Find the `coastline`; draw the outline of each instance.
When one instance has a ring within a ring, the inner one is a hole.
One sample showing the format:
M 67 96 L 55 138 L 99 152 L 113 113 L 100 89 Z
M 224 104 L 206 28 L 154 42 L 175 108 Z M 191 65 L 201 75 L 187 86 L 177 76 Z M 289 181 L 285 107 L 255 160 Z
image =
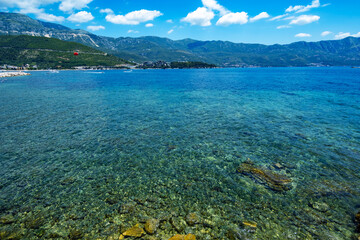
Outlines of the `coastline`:
M 3 72 L 0 72 L 0 78 L 12 77 L 21 76 L 26 76 L 31 74 L 26 72 L 20 71 L 12 71 L 6 72 L 7 71 Z

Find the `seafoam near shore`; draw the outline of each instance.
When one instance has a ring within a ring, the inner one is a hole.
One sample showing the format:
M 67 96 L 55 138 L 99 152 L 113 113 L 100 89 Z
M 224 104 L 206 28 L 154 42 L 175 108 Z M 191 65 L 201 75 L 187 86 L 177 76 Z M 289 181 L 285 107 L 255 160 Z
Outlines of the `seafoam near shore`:
M 30 75 L 30 73 L 18 71 L 14 71 L 10 72 L 0 72 L 0 78 L 9 77 L 21 76 Z

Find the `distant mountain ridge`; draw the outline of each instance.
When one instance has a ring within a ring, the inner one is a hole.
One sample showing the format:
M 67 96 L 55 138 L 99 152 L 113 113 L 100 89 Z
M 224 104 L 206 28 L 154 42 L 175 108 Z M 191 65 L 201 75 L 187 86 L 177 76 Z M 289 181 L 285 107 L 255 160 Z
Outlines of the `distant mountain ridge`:
M 337 40 L 314 42 L 299 42 L 283 45 L 276 44 L 271 45 L 235 43 L 224 41 L 199 41 L 191 39 L 187 39 L 174 41 L 166 38 L 154 37 L 143 37 L 135 38 L 125 37 L 115 38 L 100 36 L 93 34 L 83 30 L 74 30 L 58 24 L 44 22 L 33 19 L 25 15 L 13 13 L 0 13 L 0 34 L 5 35 L 24 35 L 41 36 L 55 38 L 62 40 L 77 42 L 115 55 L 124 59 L 138 62 L 163 60 L 168 62 L 175 61 L 200 61 L 215 64 L 219 66 L 248 66 L 250 65 L 268 67 L 283 66 L 302 66 L 323 65 L 340 66 L 345 65 L 356 66 L 360 66 L 360 38 L 349 37 L 341 40 Z

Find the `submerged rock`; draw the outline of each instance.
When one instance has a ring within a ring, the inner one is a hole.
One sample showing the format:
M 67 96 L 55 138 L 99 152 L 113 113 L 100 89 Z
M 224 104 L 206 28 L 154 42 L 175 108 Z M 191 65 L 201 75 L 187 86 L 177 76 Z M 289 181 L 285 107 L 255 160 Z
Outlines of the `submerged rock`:
M 26 228 L 35 229 L 37 229 L 41 227 L 45 222 L 44 218 L 41 216 L 34 216 L 32 217 L 31 217 L 25 220 L 25 224 Z
M 146 232 L 149 234 L 154 234 L 156 231 L 159 225 L 159 220 L 155 219 L 148 219 L 146 222 L 144 227 Z
M 351 186 L 344 182 L 340 182 L 331 180 L 324 179 L 326 180 L 314 181 L 313 181 L 307 184 L 310 186 L 306 188 L 301 192 L 308 195 L 321 196 L 329 196 L 350 195 L 354 195 L 358 193 L 351 187 Z
M 21 234 L 20 231 L 16 231 L 10 230 L 12 231 L 8 230 L 10 231 L 0 231 L 0 239 L 13 240 L 18 240 L 23 239 Z
M 145 233 L 144 229 L 138 226 L 140 225 L 138 224 L 136 225 L 131 228 L 127 230 L 123 233 L 122 234 L 119 239 L 124 239 L 124 237 L 135 237 L 137 238 L 142 237 Z
M 196 240 L 196 236 L 192 234 L 182 235 L 178 234 L 174 236 L 169 239 L 170 240 Z
M 278 174 L 270 170 L 257 167 L 251 162 L 250 161 L 246 161 L 245 163 L 244 161 L 236 171 L 240 173 L 251 177 L 262 183 L 267 185 L 272 190 L 280 192 L 287 191 L 291 189 L 291 179 L 283 175 Z
M 359 233 L 360 233 L 360 210 L 355 216 L 355 223 L 357 223 L 356 231 Z M 359 237 L 360 239 L 360 236 Z
M 326 203 L 320 202 L 315 202 L 311 204 L 311 207 L 316 210 L 321 212 L 325 212 L 329 210 L 330 209 L 328 205 Z
M 136 203 L 134 202 L 128 202 L 123 204 L 122 204 L 118 210 L 120 214 L 124 214 L 133 212 L 135 209 Z
M 84 236 L 83 232 L 82 232 L 79 230 L 72 230 L 71 232 L 70 230 L 69 239 L 74 240 L 83 238 L 83 234 Z
M 232 228 L 227 231 L 226 236 L 229 240 L 247 240 L 254 239 L 251 235 L 251 233 L 243 229 L 236 228 Z
M 75 182 L 75 178 L 73 177 L 69 177 L 62 179 L 60 182 L 61 185 L 69 185 Z
M 170 220 L 170 222 L 173 228 L 175 228 L 175 229 L 178 233 L 182 233 L 185 229 L 186 228 L 186 224 L 185 220 L 179 217 L 172 217 Z
M 360 210 L 355 216 L 355 221 L 358 223 L 360 223 Z

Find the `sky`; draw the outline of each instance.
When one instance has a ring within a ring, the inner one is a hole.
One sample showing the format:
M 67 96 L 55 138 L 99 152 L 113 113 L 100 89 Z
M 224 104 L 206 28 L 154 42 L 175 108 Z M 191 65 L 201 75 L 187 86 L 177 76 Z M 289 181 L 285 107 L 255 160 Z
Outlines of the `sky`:
M 57 23 L 76 29 L 82 29 L 99 35 L 113 37 L 130 37 L 153 36 L 165 37 L 175 40 L 190 38 L 200 40 L 218 40 L 248 43 L 275 44 L 283 44 L 298 41 L 315 41 L 341 39 L 349 36 L 360 37 L 360 0 L 251 0 L 184 0 L 178 1 L 148 0 L 0 0 L 0 11 L 22 13 L 39 20 Z

